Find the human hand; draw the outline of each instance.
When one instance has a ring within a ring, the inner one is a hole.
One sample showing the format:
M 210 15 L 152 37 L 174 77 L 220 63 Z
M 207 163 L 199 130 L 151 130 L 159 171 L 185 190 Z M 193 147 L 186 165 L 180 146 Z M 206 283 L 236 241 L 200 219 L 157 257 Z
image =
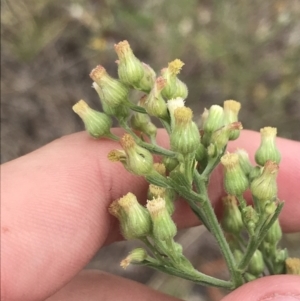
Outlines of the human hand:
M 79 133 L 59 139 L 40 149 L 1 166 L 2 184 L 1 240 L 2 253 L 1 276 L 1 300 L 6 301 L 20 300 L 24 301 L 44 300 L 49 297 L 48 301 L 66 300 L 177 300 L 129 280 L 96 271 L 81 271 L 101 246 L 111 243 L 120 238 L 117 220 L 108 213 L 107 209 L 110 203 L 130 191 L 137 195 L 138 199 L 145 200 L 147 185 L 143 178 L 128 174 L 121 164 L 112 164 L 106 157 L 108 152 L 117 146 L 115 142 L 104 140 L 97 141 L 88 137 L 86 133 Z M 284 231 L 291 232 L 300 230 L 300 208 L 298 183 L 300 176 L 300 143 L 278 138 L 277 145 L 283 156 L 278 177 L 279 197 L 286 201 L 280 220 Z M 286 275 L 267 277 L 248 283 L 227 296 L 224 300 L 295 300 L 300 299 L 300 277 Z M 230 144 L 229 148 L 233 149 L 237 146 L 245 148 L 252 156 L 259 143 L 259 134 L 243 130 L 241 137 L 236 141 Z M 179 202 L 174 217 L 179 228 L 195 225 L 197 220 L 184 202 Z M 217 202 L 222 192 L 221 173 L 216 172 L 210 188 L 210 196 L 213 202 Z M 162 145 L 166 144 L 166 135 L 160 131 L 158 142 Z M 283 299 L 269 299 L 273 296 L 282 296 Z

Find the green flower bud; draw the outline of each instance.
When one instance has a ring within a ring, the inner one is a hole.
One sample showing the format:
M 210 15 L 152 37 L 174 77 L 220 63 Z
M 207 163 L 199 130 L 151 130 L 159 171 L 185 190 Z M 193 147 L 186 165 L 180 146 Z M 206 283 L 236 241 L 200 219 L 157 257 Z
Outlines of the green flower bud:
M 248 153 L 243 149 L 238 149 L 234 152 L 237 154 L 238 154 L 239 160 L 240 165 L 245 175 L 248 177 L 250 173 L 253 169 L 254 168 L 250 162 Z
M 139 238 L 144 237 L 150 234 L 152 225 L 150 216 L 146 208 L 141 205 L 137 200 L 136 196 L 132 193 L 128 193 L 128 194 L 124 196 L 118 200 L 118 204 L 122 209 L 126 217 L 126 227 L 127 227 L 126 231 L 129 232 L 132 238 Z
M 177 78 L 177 74 L 179 74 L 181 69 L 184 64 L 181 60 L 177 59 L 175 59 L 175 60 L 169 63 L 167 68 L 162 69 L 161 72 L 162 77 L 166 80 L 166 85 L 163 90 L 162 92 L 162 96 L 167 99 L 173 99 L 178 97 L 185 98 L 186 98 L 188 94 L 188 90 L 185 84 Z
M 285 262 L 288 256 L 287 248 L 282 250 L 276 250 L 275 255 L 275 261 L 273 265 L 274 273 L 277 274 L 283 274 L 285 271 Z
M 121 138 L 120 143 L 124 150 L 126 154 L 126 165 L 124 165 L 127 170 L 132 173 L 137 175 L 141 175 L 145 176 L 149 174 L 153 171 L 153 157 L 151 153 L 147 150 L 137 145 L 134 140 L 133 137 L 128 134 L 126 134 Z
M 207 151 L 206 149 L 202 143 L 199 143 L 198 148 L 197 146 L 195 157 L 197 161 L 201 162 L 207 159 L 208 153 L 207 155 Z
M 124 259 L 121 261 L 120 266 L 125 269 L 132 263 L 140 263 L 147 259 L 149 257 L 145 249 L 141 248 L 137 248 L 133 250 L 132 250 L 128 256 Z
M 133 87 L 138 86 L 139 82 L 140 82 L 144 75 L 144 68 L 140 60 L 135 57 L 129 44 L 126 40 L 114 45 L 117 54 L 119 59 L 117 62 L 118 66 L 118 74 L 121 81 L 126 84 Z
M 178 98 L 168 100 L 167 105 L 171 120 L 171 129 L 173 129 L 175 124 L 174 112 L 177 108 L 181 107 L 185 107 L 183 98 L 178 97 Z
M 216 145 L 218 153 L 224 152 L 223 151 L 224 147 L 226 146 L 229 140 L 231 133 L 238 131 L 239 132 L 242 128 L 242 124 L 239 122 L 234 122 L 221 127 L 221 128 L 213 132 L 211 138 L 211 143 L 213 143 Z
M 95 138 L 106 137 L 112 137 L 112 134 L 110 133 L 110 129 L 112 125 L 112 121 L 110 117 L 103 113 L 97 111 L 90 108 L 86 102 L 83 100 L 78 101 L 73 107 L 73 111 L 80 116 L 83 121 L 85 125 L 86 130 L 91 136 Z
M 252 236 L 254 235 L 256 226 L 259 218 L 257 213 L 253 207 L 252 206 L 248 206 L 242 209 L 242 217 L 244 224 L 248 231 L 251 237 Z
M 163 159 L 163 163 L 165 166 L 168 172 L 170 172 L 175 169 L 178 165 L 179 163 L 177 159 L 176 158 L 164 157 Z
M 184 155 L 195 153 L 200 143 L 200 136 L 199 131 L 195 123 L 192 121 L 193 113 L 191 109 L 187 107 L 178 107 L 174 112 L 174 118 L 175 120 L 174 127 L 170 136 L 170 141 L 171 149 Z
M 277 149 L 275 139 L 276 139 L 277 129 L 275 128 L 269 127 L 265 127 L 260 130 L 261 134 L 261 143 L 258 149 L 255 154 L 255 159 L 258 165 L 264 166 L 267 161 L 270 160 L 275 162 L 278 164 L 280 163 L 281 157 L 279 150 Z
M 205 107 L 204 110 L 201 116 L 200 121 L 201 128 L 205 129 L 204 128 L 204 125 L 206 122 L 208 118 L 209 114 L 209 109 L 208 111 Z
M 148 65 L 144 63 L 142 63 L 142 64 L 144 71 L 144 75 L 142 79 L 141 79 L 139 83 L 135 88 L 138 90 L 145 91 L 143 92 L 149 93 L 151 90 L 155 82 L 156 76 L 156 74 L 152 68 Z
M 169 118 L 168 113 L 167 106 L 164 100 L 161 95 L 161 92 L 166 83 L 166 82 L 162 77 L 158 77 L 156 80 L 154 85 L 148 96 L 144 99 L 141 100 L 141 104 L 146 110 L 149 115 L 152 116 L 160 118 L 164 120 L 168 120 Z
M 237 249 L 236 248 L 233 252 L 234 257 L 236 262 L 237 263 L 241 262 L 241 261 L 243 258 L 243 252 L 242 254 L 241 250 Z
M 152 220 L 153 226 L 153 235 L 156 240 L 168 241 L 174 237 L 176 235 L 177 231 L 176 226 L 170 216 L 167 210 L 165 201 L 164 199 L 159 197 L 159 198 L 147 202 L 147 208 L 150 214 Z
M 120 207 L 119 200 L 114 200 L 110 205 L 108 209 L 109 213 L 114 216 L 119 220 L 120 224 L 120 229 L 122 234 L 124 238 L 128 240 L 136 238 L 135 237 L 134 232 L 130 231 L 131 230 L 128 226 L 128 221 L 127 214 L 121 206 Z
M 262 173 L 263 168 L 259 166 L 255 166 L 254 169 L 253 167 L 249 174 L 249 181 L 252 182 L 255 178 L 259 177 Z
M 279 241 L 281 240 L 282 236 L 282 231 L 278 220 L 276 220 L 267 233 L 264 240 L 274 246 L 276 246 Z
M 224 183 L 225 189 L 228 194 L 238 196 L 243 194 L 248 187 L 248 180 L 246 176 L 242 170 L 240 165 L 239 162 L 239 158 L 237 154 L 233 153 L 227 153 L 221 157 L 221 162 L 224 167 Z
M 287 258 L 285 261 L 286 269 L 286 273 L 289 274 L 296 275 L 300 275 L 300 259 L 298 258 Z
M 218 105 L 212 105 L 209 110 L 208 113 L 208 115 L 204 123 L 203 127 L 205 132 L 211 133 L 217 130 L 222 127 L 224 123 L 223 118 L 224 120 L 224 111 L 222 107 Z
M 235 197 L 233 195 L 229 195 L 223 198 L 222 197 L 224 211 L 223 212 L 223 216 L 221 222 L 222 228 L 227 232 L 232 233 L 238 235 L 244 227 L 242 219 L 241 213 L 237 205 L 237 201 Z
M 109 76 L 106 71 L 104 67 L 98 66 L 90 72 L 90 76 L 94 81 L 93 86 L 98 94 L 100 98 L 103 107 L 103 111 L 107 114 L 111 116 L 122 117 L 126 117 L 130 114 L 127 105 L 129 103 L 128 98 L 129 89 L 125 85 L 119 81 Z
M 152 123 L 150 118 L 149 115 L 141 113 L 134 112 L 132 116 L 130 121 L 131 123 L 131 127 L 136 130 L 140 131 L 153 139 L 155 138 L 157 133 L 157 129 L 155 125 Z
M 174 190 L 161 187 L 151 184 L 150 183 L 148 190 L 148 200 L 152 200 L 160 197 L 164 199 L 166 204 L 167 212 L 168 210 L 169 215 L 172 215 L 174 212 L 175 208 L 174 201 L 176 197 L 176 194 Z
M 234 100 L 228 100 L 224 101 L 224 122 L 225 126 L 227 124 L 233 123 L 238 121 L 238 114 L 241 107 L 241 104 L 238 102 Z M 239 137 L 240 133 L 239 129 L 234 131 L 231 131 L 229 136 L 229 140 L 235 140 Z
M 256 197 L 259 201 L 263 203 L 268 200 L 271 200 L 275 198 L 277 194 L 277 188 L 276 179 L 278 172 L 278 166 L 275 162 L 269 161 L 267 161 L 263 169 L 262 173 L 251 182 L 250 187 L 252 193 L 254 197 Z
M 262 253 L 258 250 L 256 250 L 253 255 L 249 263 L 248 270 L 252 275 L 259 276 L 264 270 L 265 266 L 263 257 Z
M 186 84 L 177 78 L 176 79 L 176 85 L 177 87 L 176 96 L 185 99 L 188 97 L 188 89 Z

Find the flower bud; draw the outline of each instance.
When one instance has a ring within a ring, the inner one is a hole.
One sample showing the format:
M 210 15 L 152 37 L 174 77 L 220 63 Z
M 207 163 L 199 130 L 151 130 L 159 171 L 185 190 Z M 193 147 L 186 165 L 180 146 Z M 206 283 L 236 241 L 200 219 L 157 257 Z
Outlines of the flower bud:
M 201 162 L 207 159 L 208 153 L 207 155 L 207 151 L 206 149 L 202 143 L 199 143 L 199 144 L 196 150 L 195 159 L 200 162 Z
M 94 81 L 93 86 L 98 94 L 100 98 L 103 107 L 103 111 L 107 114 L 111 116 L 121 117 L 125 117 L 129 115 L 129 110 L 126 104 L 129 103 L 128 96 L 129 89 L 125 85 L 119 81 L 109 76 L 104 67 L 98 66 L 91 71 L 90 76 Z
M 132 250 L 128 256 L 124 259 L 121 261 L 120 266 L 125 269 L 132 263 L 140 263 L 147 259 L 148 255 L 145 249 L 141 248 L 137 248 L 133 250 Z
M 256 226 L 259 218 L 257 213 L 253 207 L 252 206 L 248 206 L 242 209 L 242 216 L 243 222 L 248 231 L 251 237 L 252 236 L 254 235 Z
M 300 275 L 300 259 L 298 258 L 287 258 L 285 261 L 286 269 L 286 273 L 289 274 L 296 275 Z
M 237 154 L 233 153 L 227 153 L 221 157 L 221 162 L 224 167 L 224 183 L 225 189 L 228 194 L 238 196 L 243 194 L 248 187 L 248 180 L 246 176 L 242 170 L 240 165 L 239 162 L 239 158 Z
M 166 168 L 164 164 L 162 163 L 155 163 L 154 162 L 153 167 L 160 175 L 165 176 L 166 174 Z
M 90 108 L 87 103 L 83 100 L 78 101 L 73 107 L 73 111 L 80 116 L 85 125 L 86 130 L 92 137 L 96 138 L 105 137 L 109 137 L 113 135 L 110 133 L 110 129 L 112 125 L 112 121 L 110 117 L 103 113 L 97 111 Z
M 157 133 L 157 129 L 155 125 L 152 123 L 150 118 L 149 115 L 141 113 L 135 112 L 134 112 L 132 116 L 130 121 L 131 123 L 131 127 L 136 130 L 139 131 L 140 131 L 149 137 L 153 139 L 155 138 Z
M 260 202 L 264 202 L 268 200 L 271 200 L 275 198 L 277 194 L 277 188 L 276 179 L 278 172 L 278 166 L 275 162 L 269 161 L 267 161 L 263 169 L 262 173 L 251 182 L 250 187 L 252 193 L 254 197 L 256 197 Z
M 262 253 L 258 250 L 256 250 L 253 255 L 249 263 L 248 270 L 252 275 L 259 276 L 264 270 L 265 266 L 263 257 Z
M 237 201 L 235 197 L 232 195 L 227 195 L 226 197 L 222 198 L 224 211 L 223 212 L 223 216 L 221 222 L 222 228 L 227 232 L 232 233 L 238 235 L 244 227 L 242 219 L 241 213 L 237 205 Z
M 126 155 L 125 151 L 123 150 L 111 150 L 108 154 L 108 159 L 112 162 L 119 162 L 126 163 L 127 158 Z
M 288 256 L 288 254 L 287 249 L 278 250 L 278 248 L 275 252 L 275 260 L 273 264 L 274 275 L 275 274 L 283 274 L 285 271 L 285 262 Z
M 168 172 L 170 172 L 175 169 L 178 165 L 179 163 L 177 159 L 176 158 L 164 157 L 163 159 L 163 163 L 165 166 Z
M 149 115 L 152 116 L 163 119 L 164 120 L 168 120 L 169 117 L 168 114 L 167 106 L 164 100 L 161 95 L 161 92 L 166 83 L 166 82 L 162 77 L 158 77 L 156 80 L 154 85 L 148 96 L 145 99 L 141 100 L 141 104 L 146 110 Z
M 241 250 L 237 249 L 236 248 L 233 252 L 234 257 L 236 262 L 237 263 L 241 262 L 241 261 L 243 258 L 243 254 Z
M 144 75 L 142 79 L 141 79 L 139 83 L 135 88 L 138 90 L 145 91 L 143 92 L 149 93 L 151 90 L 155 82 L 156 76 L 156 74 L 152 68 L 148 65 L 144 63 L 142 63 L 142 64 L 144 71 Z
M 150 217 L 148 212 L 145 207 L 142 206 L 137 200 L 136 196 L 132 193 L 128 193 L 128 194 L 119 199 L 118 203 L 121 208 L 126 216 L 126 221 L 127 229 L 133 238 L 139 238 L 144 237 L 150 234 L 152 225 Z
M 201 113 L 200 124 L 202 129 L 204 129 L 204 125 L 206 122 L 208 118 L 209 114 L 209 109 L 208 111 L 205 107 L 204 110 L 202 114 Z
M 248 153 L 243 149 L 238 149 L 234 152 L 237 154 L 238 154 L 239 160 L 240 165 L 245 175 L 248 177 L 253 168 L 254 168 L 250 162 Z
M 186 98 L 188 94 L 188 90 L 185 84 L 177 78 L 177 74 L 179 74 L 181 69 L 184 64 L 183 62 L 178 59 L 176 59 L 168 64 L 168 68 L 165 68 L 161 70 L 162 77 L 166 80 L 166 85 L 163 90 L 162 93 L 163 97 L 167 99 L 171 99 L 179 97 L 184 98 Z
M 121 81 L 126 84 L 133 87 L 138 86 L 139 82 L 140 82 L 144 75 L 144 68 L 140 60 L 135 57 L 129 44 L 126 40 L 114 45 L 116 53 L 117 53 L 119 59 L 118 64 L 118 74 Z
M 160 197 L 164 199 L 166 204 L 167 212 L 168 210 L 169 215 L 171 215 L 173 214 L 175 209 L 174 202 L 176 195 L 175 191 L 172 189 L 168 189 L 151 184 L 149 185 L 148 194 L 148 200 L 152 200 Z
M 208 115 L 204 123 L 203 127 L 205 132 L 211 133 L 217 130 L 223 126 L 224 112 L 223 108 L 221 106 L 217 105 L 212 105 L 209 110 L 208 113 Z
M 241 107 L 241 104 L 238 102 L 234 100 L 228 100 L 224 101 L 224 122 L 225 126 L 227 124 L 233 123 L 238 121 L 238 114 Z M 229 140 L 234 140 L 238 138 L 240 134 L 240 131 L 238 130 L 234 130 L 236 131 L 231 131 L 229 136 Z
M 134 232 L 130 231 L 131 230 L 128 226 L 128 220 L 126 212 L 123 209 L 120 205 L 119 202 L 119 200 L 114 200 L 110 205 L 108 209 L 109 213 L 114 216 L 119 220 L 120 224 L 120 229 L 122 234 L 124 238 L 128 240 L 130 239 L 134 239 L 135 237 Z
M 221 128 L 213 132 L 211 138 L 211 142 L 215 144 L 217 148 L 218 152 L 218 153 L 223 152 L 224 147 L 226 146 L 229 140 L 231 133 L 238 131 L 239 132 L 242 128 L 242 124 L 239 122 L 234 122 L 221 127 Z
M 278 219 L 277 219 L 271 227 L 267 233 L 264 240 L 274 246 L 276 246 L 279 241 L 281 240 L 282 236 L 282 232 Z
M 187 107 L 178 107 L 174 112 L 174 118 L 175 120 L 174 127 L 170 136 L 170 141 L 171 149 L 182 154 L 182 155 L 186 155 L 191 153 L 195 153 L 200 143 L 200 136 L 199 131 L 195 123 L 192 121 L 193 113 L 191 109 Z
M 143 148 L 136 144 L 133 138 L 133 137 L 128 134 L 126 134 L 121 138 L 120 143 L 124 150 L 126 154 L 126 165 L 124 165 L 127 170 L 132 173 L 138 175 L 142 175 L 144 176 L 150 174 L 153 170 L 153 158 L 151 153 L 147 150 Z
M 151 216 L 152 221 L 153 225 L 153 235 L 156 240 L 169 241 L 167 240 L 173 239 L 177 232 L 176 226 L 170 216 L 167 210 L 165 201 L 163 198 L 159 197 L 159 198 L 147 202 L 147 208 Z
M 260 130 L 261 134 L 261 143 L 258 149 L 255 154 L 255 159 L 258 165 L 264 166 L 267 161 L 270 160 L 275 162 L 278 164 L 280 163 L 281 157 L 279 150 L 277 149 L 275 139 L 276 139 L 277 129 L 275 128 L 269 127 L 265 127 Z
M 176 97 L 178 98 L 168 100 L 167 103 L 167 105 L 171 120 L 171 129 L 173 129 L 175 124 L 174 112 L 177 108 L 186 106 L 183 104 L 185 103 L 183 99 L 184 98 Z

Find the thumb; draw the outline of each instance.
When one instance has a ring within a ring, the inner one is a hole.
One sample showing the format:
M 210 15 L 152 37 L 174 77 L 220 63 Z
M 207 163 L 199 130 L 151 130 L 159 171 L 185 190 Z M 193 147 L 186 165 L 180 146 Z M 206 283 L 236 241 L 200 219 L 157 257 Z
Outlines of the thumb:
M 288 275 L 278 275 L 272 276 L 264 277 L 246 284 L 237 289 L 221 300 L 223 301 L 241 301 L 239 300 L 248 301 L 300 301 L 300 276 Z

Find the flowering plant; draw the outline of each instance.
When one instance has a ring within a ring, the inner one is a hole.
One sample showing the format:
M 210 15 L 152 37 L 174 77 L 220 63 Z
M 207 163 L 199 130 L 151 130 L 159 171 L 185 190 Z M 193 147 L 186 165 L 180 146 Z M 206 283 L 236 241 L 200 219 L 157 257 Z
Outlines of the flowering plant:
M 95 138 L 106 138 L 119 141 L 122 148 L 109 151 L 108 159 L 113 162 L 120 162 L 128 172 L 144 177 L 149 183 L 147 204 L 145 208 L 131 192 L 112 203 L 107 210 L 119 220 L 121 231 L 125 239 L 140 239 L 148 249 L 140 248 L 135 249 L 120 263 L 124 269 L 130 264 L 145 265 L 167 273 L 205 285 L 234 289 L 247 282 L 267 274 L 279 274 L 283 273 L 300 274 L 300 259 L 288 258 L 287 250 L 277 247 L 282 235 L 278 217 L 284 204 L 277 196 L 277 188 L 276 179 L 281 157 L 276 145 L 277 128 L 267 127 L 261 129 L 261 143 L 255 154 L 256 167 L 252 165 L 245 150 L 239 149 L 232 153 L 226 152 L 228 142 L 239 137 L 243 125 L 237 120 L 241 104 L 233 100 L 225 100 L 223 106 L 213 105 L 202 113 L 200 128 L 193 120 L 193 111 L 184 104 L 188 94 L 187 86 L 177 77 L 184 63 L 177 59 L 169 63 L 158 77 L 150 66 L 140 61 L 134 54 L 128 42 L 124 41 L 114 46 L 119 59 L 117 62 L 119 79 L 112 78 L 102 66 L 97 66 L 90 74 L 94 88 L 99 95 L 104 112 L 94 111 L 82 99 L 72 108 L 82 119 L 89 134 Z M 174 211 L 174 204 L 179 197 L 184 199 L 201 222 L 215 238 L 227 265 L 230 275 L 230 280 L 218 279 L 204 274 L 194 268 L 190 261 L 184 256 L 182 246 L 174 240 L 178 228 L 171 217 Z M 223 217 L 219 223 L 209 198 L 207 189 L 211 174 L 220 162 L 223 167 L 225 195 L 222 200 L 224 209 Z M 157 128 L 152 121 L 158 119 L 169 135 L 170 149 L 159 146 L 156 141 Z M 110 132 L 113 116 L 126 133 L 119 138 Z M 144 93 L 137 104 L 128 99 L 131 88 Z M 244 196 L 246 191 L 250 191 L 252 204 L 248 204 Z M 160 158 L 158 162 L 154 162 L 153 154 Z

